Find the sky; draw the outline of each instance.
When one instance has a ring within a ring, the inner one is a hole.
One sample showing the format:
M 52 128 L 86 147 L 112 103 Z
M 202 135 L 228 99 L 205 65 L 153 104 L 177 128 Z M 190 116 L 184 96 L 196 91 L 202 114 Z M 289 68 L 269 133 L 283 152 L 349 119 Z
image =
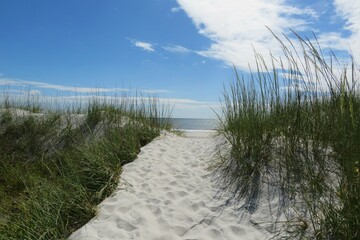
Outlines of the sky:
M 98 96 L 141 95 L 145 96 L 156 95 L 162 103 L 173 105 L 173 117 L 202 118 L 213 118 L 220 108 L 219 100 L 222 96 L 224 86 L 234 78 L 233 66 L 246 75 L 249 66 L 254 64 L 254 47 L 257 52 L 266 54 L 271 50 L 274 55 L 281 55 L 279 45 L 266 27 L 278 34 L 286 34 L 291 36 L 291 30 L 311 39 L 314 32 L 323 49 L 329 48 L 344 55 L 353 54 L 355 58 L 360 55 L 360 46 L 357 42 L 360 37 L 360 0 L 162 0 L 63 0 L 59 1 L 39 0 L 0 0 L 0 89 L 11 94 L 31 94 L 45 98 L 58 97 Z

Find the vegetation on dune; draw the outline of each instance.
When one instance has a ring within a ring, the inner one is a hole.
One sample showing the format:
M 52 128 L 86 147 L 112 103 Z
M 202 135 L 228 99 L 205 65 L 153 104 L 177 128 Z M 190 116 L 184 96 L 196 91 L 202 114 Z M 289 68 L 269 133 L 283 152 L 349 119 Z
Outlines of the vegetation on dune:
M 277 208 L 270 210 L 273 214 L 272 228 L 267 228 L 276 238 L 303 239 L 360 239 L 360 95 L 358 81 L 359 71 L 354 61 L 347 65 L 341 65 L 333 53 L 328 59 L 323 55 L 319 45 L 296 35 L 299 41 L 282 40 L 276 36 L 286 58 L 280 59 L 273 57 L 268 65 L 260 54 L 256 54 L 257 68 L 248 79 L 237 74 L 235 81 L 225 89 L 222 114 L 219 118 L 219 133 L 225 137 L 230 147 L 226 150 L 219 148 L 218 170 L 222 171 L 222 180 L 233 197 L 244 202 L 243 208 L 252 214 L 256 211 L 260 198 L 271 199 L 278 199 Z M 284 222 L 281 216 L 287 217 Z
M 141 147 L 159 135 L 161 130 L 170 128 L 169 116 L 170 112 L 160 105 L 155 97 L 148 100 L 130 100 L 124 97 L 121 103 L 111 103 L 91 102 L 83 109 L 77 109 L 75 114 L 68 109 L 59 110 L 36 114 L 24 110 L 35 110 L 40 113 L 41 108 L 34 103 L 12 102 L 5 98 L 0 113 L 0 239 L 66 239 L 70 233 L 83 225 L 96 215 L 96 206 L 115 189 L 119 179 L 122 165 L 135 159 Z

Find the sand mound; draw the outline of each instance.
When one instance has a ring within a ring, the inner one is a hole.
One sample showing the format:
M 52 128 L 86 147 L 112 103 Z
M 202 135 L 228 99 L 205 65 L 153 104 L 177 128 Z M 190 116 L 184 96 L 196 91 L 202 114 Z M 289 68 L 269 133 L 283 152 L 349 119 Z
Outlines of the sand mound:
M 226 197 L 219 197 L 217 193 L 219 188 L 212 179 L 212 175 L 207 169 L 214 148 L 215 140 L 210 136 L 214 133 L 210 131 L 192 131 L 187 133 L 182 137 L 167 133 L 162 135 L 146 146 L 142 148 L 141 152 L 135 161 L 124 166 L 119 185 L 114 194 L 100 204 L 98 216 L 80 229 L 72 234 L 70 239 L 142 239 L 146 240 L 201 239 L 207 240 L 214 239 L 266 239 L 266 233 L 256 228 L 248 221 L 241 220 L 239 210 L 231 204 L 227 204 Z

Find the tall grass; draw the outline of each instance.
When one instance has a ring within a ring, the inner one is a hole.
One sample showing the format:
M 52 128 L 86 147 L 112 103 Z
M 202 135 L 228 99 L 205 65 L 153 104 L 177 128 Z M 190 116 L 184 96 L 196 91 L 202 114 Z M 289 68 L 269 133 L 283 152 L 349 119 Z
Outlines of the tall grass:
M 261 198 L 278 199 L 277 208 L 270 211 L 274 214 L 272 232 L 274 237 L 294 239 L 310 238 L 319 239 L 360 239 L 360 95 L 358 81 L 359 71 L 354 61 L 347 65 L 341 65 L 334 54 L 327 58 L 323 54 L 318 43 L 303 39 L 295 33 L 297 41 L 276 37 L 283 51 L 284 59 L 272 58 L 272 62 L 266 62 L 260 54 L 256 53 L 257 64 L 256 69 L 248 79 L 236 74 L 235 81 L 225 88 L 222 113 L 219 117 L 219 131 L 226 139 L 230 146 L 227 150 L 219 149 L 218 169 L 222 171 L 222 181 L 234 197 L 244 202 L 243 208 L 252 214 L 256 211 Z M 286 217 L 286 224 L 280 224 L 282 215 Z
M 95 216 L 97 211 L 96 206 L 115 189 L 121 172 L 121 166 L 135 159 L 141 147 L 159 135 L 162 129 L 169 129 L 171 126 L 169 121 L 170 113 L 165 107 L 160 105 L 157 98 L 129 98 L 124 96 L 119 102 L 110 102 L 99 100 L 90 101 L 81 108 L 62 107 L 47 109 L 37 103 L 14 101 L 9 98 L 4 98 L 0 114 L 0 239 L 65 239 L 75 230 Z

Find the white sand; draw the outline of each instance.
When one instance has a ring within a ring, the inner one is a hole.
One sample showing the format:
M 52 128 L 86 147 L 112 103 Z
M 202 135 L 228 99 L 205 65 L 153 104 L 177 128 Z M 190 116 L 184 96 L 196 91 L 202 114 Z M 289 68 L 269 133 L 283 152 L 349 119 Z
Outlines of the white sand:
M 143 148 L 135 161 L 124 166 L 119 185 L 113 195 L 106 199 L 100 204 L 98 215 L 87 224 L 71 235 L 70 239 L 118 239 L 122 240 L 131 239 L 157 240 L 190 239 L 202 239 L 206 240 L 215 239 L 233 240 L 244 239 L 266 239 L 266 232 L 256 228 L 247 220 L 241 220 L 238 208 L 229 204 L 219 208 L 226 203 L 226 197 L 216 197 L 219 186 L 212 180 L 211 173 L 207 168 L 214 148 L 215 140 L 211 137 L 212 131 L 188 131 L 183 138 L 170 133 L 164 134 Z

